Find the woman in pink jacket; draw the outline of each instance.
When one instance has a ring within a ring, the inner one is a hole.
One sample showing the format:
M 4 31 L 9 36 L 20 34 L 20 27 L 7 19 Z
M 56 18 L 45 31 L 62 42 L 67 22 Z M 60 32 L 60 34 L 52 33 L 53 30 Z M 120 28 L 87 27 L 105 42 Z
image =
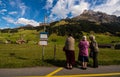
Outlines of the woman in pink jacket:
M 78 59 L 81 63 L 82 61 L 82 67 L 80 68 L 84 69 L 87 69 L 87 62 L 89 61 L 88 58 L 88 54 L 89 42 L 87 40 L 86 36 L 83 36 L 81 41 L 80 41 L 78 46 L 79 48 L 79 52 Z

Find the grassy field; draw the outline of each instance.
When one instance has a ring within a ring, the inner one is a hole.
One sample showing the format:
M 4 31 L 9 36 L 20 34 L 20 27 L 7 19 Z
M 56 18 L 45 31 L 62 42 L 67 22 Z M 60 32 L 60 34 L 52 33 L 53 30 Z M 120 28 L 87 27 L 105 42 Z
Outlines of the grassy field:
M 27 30 L 23 31 L 19 31 L 21 32 L 15 33 L 9 36 L 9 34 L 7 33 L 1 33 L 0 36 L 0 40 L 11 39 L 12 41 L 16 41 L 21 36 L 19 35 L 24 34 L 24 38 L 25 40 L 29 40 L 29 43 L 25 44 L 20 44 L 22 45 L 16 44 L 0 44 L 0 68 L 16 68 L 27 67 L 44 66 L 64 66 L 65 64 L 65 54 L 62 50 L 62 48 L 63 48 L 66 36 L 60 37 L 62 36 L 57 36 L 56 34 L 52 34 L 49 38 L 48 40 L 48 44 L 49 45 L 45 46 L 44 53 L 44 61 L 42 61 L 42 46 L 37 45 L 37 43 L 39 40 L 39 33 L 35 31 L 32 31 Z M 120 65 L 120 50 L 116 50 L 111 48 L 103 48 L 105 49 L 100 48 L 99 57 L 99 64 L 102 65 Z M 113 42 L 111 41 L 120 41 L 120 37 L 111 36 L 107 35 L 99 34 L 95 34 L 97 40 L 99 44 L 108 44 Z M 77 62 L 78 54 L 78 49 L 77 44 L 78 46 L 78 41 L 76 41 L 76 45 L 75 52 L 76 60 Z M 54 61 L 54 47 L 56 44 L 56 56 Z M 93 64 L 92 63 L 92 60 L 90 59 L 89 65 Z M 86 33 L 85 35 L 87 35 Z
M 0 68 L 15 68 L 26 67 L 43 66 L 64 66 L 65 64 L 65 55 L 63 51 L 62 50 L 63 45 L 61 45 L 57 44 L 56 47 L 57 47 L 56 50 L 56 57 L 55 59 L 57 60 L 54 60 L 54 44 L 49 45 L 45 47 L 44 54 L 44 61 L 42 61 L 42 46 L 36 45 L 24 44 L 20 45 L 14 44 L 0 44 Z M 105 49 L 100 49 L 99 56 L 99 64 L 102 65 L 119 65 L 120 63 L 120 50 L 109 49 L 107 48 Z M 76 45 L 76 50 L 75 52 L 76 56 L 76 60 L 77 62 L 78 53 L 78 49 Z M 91 60 L 90 58 L 90 63 L 88 64 L 91 64 Z
M 37 66 L 47 66 L 52 65 L 44 61 L 42 61 L 42 46 L 36 45 L 23 44 L 23 45 L 7 44 L 8 45 L 3 44 L 1 45 L 0 46 L 0 65 L 1 69 L 3 67 L 12 67 L 10 68 L 15 67 L 22 67 Z M 49 45 L 45 47 L 44 54 L 44 60 L 52 60 L 53 58 L 54 52 L 53 54 L 54 49 L 54 45 L 49 46 Z M 62 47 L 61 46 L 57 46 L 56 59 L 57 60 L 64 60 L 65 58 L 63 51 L 61 49 Z

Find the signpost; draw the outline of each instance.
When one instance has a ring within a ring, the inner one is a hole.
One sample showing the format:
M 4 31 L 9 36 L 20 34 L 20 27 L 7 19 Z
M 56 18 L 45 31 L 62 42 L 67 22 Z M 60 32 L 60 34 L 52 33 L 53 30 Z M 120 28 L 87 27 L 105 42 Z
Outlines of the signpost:
M 42 60 L 44 60 L 44 46 L 48 45 L 48 32 L 40 32 L 40 38 L 39 45 L 42 45 Z

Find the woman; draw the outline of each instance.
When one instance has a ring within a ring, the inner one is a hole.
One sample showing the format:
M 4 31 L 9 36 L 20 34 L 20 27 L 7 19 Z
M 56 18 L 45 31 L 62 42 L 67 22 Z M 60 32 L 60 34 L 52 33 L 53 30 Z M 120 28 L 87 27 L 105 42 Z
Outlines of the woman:
M 73 35 L 69 34 L 67 39 L 66 40 L 64 48 L 65 47 L 64 51 L 65 49 L 66 58 L 67 67 L 66 65 L 67 69 L 72 69 L 74 64 L 75 64 L 75 55 L 74 51 L 75 51 L 74 45 L 75 43 L 75 39 L 71 36 Z
M 88 58 L 88 54 L 89 42 L 87 40 L 86 36 L 83 36 L 81 41 L 79 43 L 78 48 L 79 46 L 79 51 L 78 60 L 82 62 L 82 67 L 80 68 L 84 69 L 87 69 L 87 62 L 89 61 Z
M 98 50 L 98 45 L 95 39 L 95 37 L 96 36 L 90 35 L 89 39 L 91 40 L 90 45 L 90 53 L 92 53 L 92 56 L 91 56 L 93 60 L 93 66 L 94 68 L 98 68 L 98 54 L 99 48 Z

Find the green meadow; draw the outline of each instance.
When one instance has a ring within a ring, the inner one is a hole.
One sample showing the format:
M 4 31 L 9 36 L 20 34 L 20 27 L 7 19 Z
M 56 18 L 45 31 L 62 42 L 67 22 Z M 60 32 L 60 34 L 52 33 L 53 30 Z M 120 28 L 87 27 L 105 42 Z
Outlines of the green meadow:
M 0 40 L 10 39 L 15 42 L 19 38 L 21 34 L 24 34 L 24 38 L 25 40 L 29 40 L 29 42 L 24 44 L 0 44 L 0 68 L 15 68 L 28 67 L 45 66 L 64 66 L 66 58 L 65 59 L 65 54 L 62 50 L 66 37 L 67 36 L 58 36 L 55 34 L 50 35 L 48 39 L 48 45 L 46 46 L 44 46 L 44 60 L 42 60 L 42 50 L 43 46 L 38 45 L 39 37 L 39 32 L 35 31 L 31 31 L 27 30 L 27 32 L 21 30 L 21 31 L 17 33 L 11 34 L 5 33 L 7 34 L 0 33 Z M 120 65 L 120 50 L 117 50 L 113 48 L 100 48 L 99 57 L 99 65 Z M 112 45 L 116 44 L 111 42 L 113 41 L 120 41 L 120 37 L 118 37 L 102 34 L 95 34 L 97 42 L 101 44 L 114 44 Z M 77 64 L 78 53 L 79 51 L 77 45 L 78 45 L 78 41 L 76 41 L 75 52 L 76 62 Z M 93 64 L 92 63 L 92 60 L 90 58 L 89 65 Z M 90 34 L 84 33 L 84 35 L 88 35 Z M 56 48 L 56 52 L 54 52 L 55 50 Z

